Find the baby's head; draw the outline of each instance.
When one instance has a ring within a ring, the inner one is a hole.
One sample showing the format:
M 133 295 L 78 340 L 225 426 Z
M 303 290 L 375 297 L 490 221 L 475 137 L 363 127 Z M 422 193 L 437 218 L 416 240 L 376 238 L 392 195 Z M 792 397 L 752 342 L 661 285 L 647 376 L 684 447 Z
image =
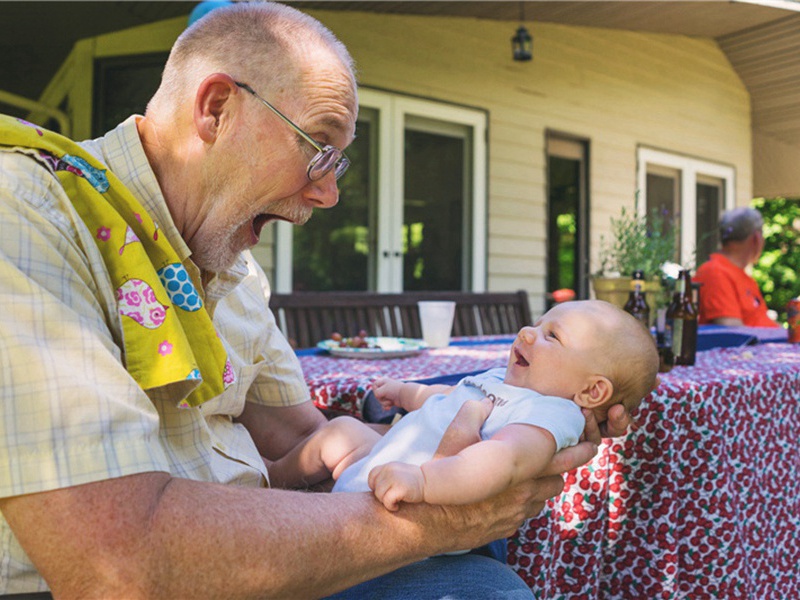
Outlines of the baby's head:
M 641 323 L 624 311 L 609 303 L 597 300 L 567 302 L 557 305 L 545 314 L 531 327 L 524 327 L 519 333 L 511 349 L 505 383 L 532 389 L 543 394 L 573 399 L 580 407 L 593 409 L 599 421 L 604 421 L 609 407 L 614 404 L 622 403 L 628 411 L 634 410 L 645 396 L 657 385 L 659 358 L 652 336 Z

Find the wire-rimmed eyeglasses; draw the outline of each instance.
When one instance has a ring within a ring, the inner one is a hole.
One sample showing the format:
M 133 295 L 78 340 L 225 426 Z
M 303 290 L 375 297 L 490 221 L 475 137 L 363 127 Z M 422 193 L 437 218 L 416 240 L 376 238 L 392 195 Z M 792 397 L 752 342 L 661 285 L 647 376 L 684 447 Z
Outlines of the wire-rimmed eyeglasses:
M 248 84 L 236 81 L 235 84 L 239 87 L 250 93 L 293 129 L 296 133 L 317 150 L 317 154 L 310 161 L 307 170 L 307 175 L 310 181 L 317 181 L 333 170 L 337 180 L 346 172 L 350 164 L 349 160 L 342 150 L 331 145 L 322 145 L 316 141 L 269 102 L 256 93 Z

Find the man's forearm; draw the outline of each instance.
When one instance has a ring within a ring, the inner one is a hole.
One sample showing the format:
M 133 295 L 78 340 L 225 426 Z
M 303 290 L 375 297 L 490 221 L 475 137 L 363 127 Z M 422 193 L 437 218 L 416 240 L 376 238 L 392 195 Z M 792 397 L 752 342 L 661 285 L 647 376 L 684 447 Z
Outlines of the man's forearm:
M 208 597 L 255 596 L 308 598 L 324 596 L 413 562 L 437 551 L 429 546 L 436 541 L 429 536 L 435 521 L 419 510 L 418 523 L 394 518 L 368 494 L 313 494 L 272 490 L 253 490 L 215 486 L 208 500 L 222 506 L 208 510 L 186 510 L 185 501 L 209 486 L 192 482 L 173 480 L 174 490 L 167 489 L 155 522 L 165 554 L 159 562 L 174 565 L 175 571 L 169 581 L 162 581 L 156 597 Z M 204 547 L 208 557 L 215 557 L 216 569 L 208 570 L 208 562 L 200 558 L 198 549 Z M 188 587 L 182 573 L 199 572 L 199 579 Z M 225 524 L 219 522 L 220 511 Z
M 316 494 L 236 487 L 169 478 L 166 473 L 149 473 L 3 500 L 0 506 L 11 527 L 57 597 L 85 597 L 320 597 L 379 575 L 432 554 L 483 543 L 502 532 L 489 530 L 479 517 L 486 507 L 456 514 L 447 508 L 422 505 L 405 507 L 398 513 L 389 513 L 368 494 Z M 508 512 L 505 522 L 493 526 L 507 529 L 515 518 L 508 499 L 498 512 Z

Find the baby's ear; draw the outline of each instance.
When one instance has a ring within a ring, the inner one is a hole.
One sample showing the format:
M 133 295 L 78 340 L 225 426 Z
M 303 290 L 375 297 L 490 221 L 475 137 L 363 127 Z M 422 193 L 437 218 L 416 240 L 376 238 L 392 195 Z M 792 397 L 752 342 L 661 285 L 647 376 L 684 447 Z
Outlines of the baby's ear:
M 575 395 L 574 400 L 578 405 L 584 408 L 593 409 L 603 405 L 613 397 L 613 385 L 609 379 L 600 375 L 595 375 L 589 379 L 583 389 Z

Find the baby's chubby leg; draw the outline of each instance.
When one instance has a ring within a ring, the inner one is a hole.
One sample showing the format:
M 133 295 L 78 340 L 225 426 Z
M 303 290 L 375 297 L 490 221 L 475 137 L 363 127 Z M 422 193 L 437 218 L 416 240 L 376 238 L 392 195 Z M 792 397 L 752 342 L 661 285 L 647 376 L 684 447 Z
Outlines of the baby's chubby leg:
M 343 470 L 367 454 L 382 436 L 362 422 L 347 416 L 334 418 L 307 438 L 283 457 L 272 463 L 269 467 L 270 482 L 273 487 L 297 488 L 312 486 L 331 478 L 337 479 Z

